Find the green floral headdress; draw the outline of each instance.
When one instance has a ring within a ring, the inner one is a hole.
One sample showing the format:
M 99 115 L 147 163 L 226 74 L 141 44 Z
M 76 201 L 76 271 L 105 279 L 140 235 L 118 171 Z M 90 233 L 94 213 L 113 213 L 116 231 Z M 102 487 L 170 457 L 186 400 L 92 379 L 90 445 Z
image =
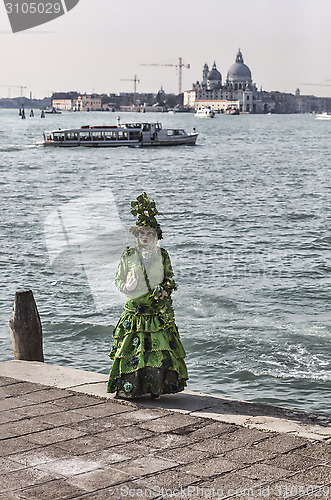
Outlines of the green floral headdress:
M 135 216 L 137 216 L 136 226 L 131 227 L 130 230 L 135 236 L 137 236 L 138 228 L 141 227 L 148 226 L 156 230 L 157 235 L 158 239 L 162 239 L 162 231 L 160 226 L 155 217 L 157 215 L 162 215 L 162 213 L 157 210 L 155 202 L 150 200 L 147 194 L 145 192 L 137 197 L 137 201 L 131 201 L 131 213 Z

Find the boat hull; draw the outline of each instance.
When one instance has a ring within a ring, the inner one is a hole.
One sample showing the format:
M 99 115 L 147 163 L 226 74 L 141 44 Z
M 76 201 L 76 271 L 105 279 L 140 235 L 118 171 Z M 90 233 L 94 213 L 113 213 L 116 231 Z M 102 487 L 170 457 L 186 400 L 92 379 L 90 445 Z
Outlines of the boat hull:
M 192 134 L 185 137 L 168 139 L 162 140 L 124 141 L 68 141 L 70 140 L 63 141 L 59 141 L 45 140 L 42 144 L 47 147 L 87 147 L 94 148 L 117 147 L 148 147 L 167 146 L 190 145 L 195 145 L 197 140 L 198 134 Z
M 47 132 L 45 130 L 43 144 L 48 147 L 87 147 L 94 148 L 117 147 L 150 147 L 188 145 L 195 145 L 198 135 L 195 131 L 192 133 L 187 133 L 182 129 L 163 129 L 159 122 L 149 123 L 150 122 L 120 124 L 119 119 L 117 125 L 91 126 L 83 126 L 79 129 L 60 129 Z

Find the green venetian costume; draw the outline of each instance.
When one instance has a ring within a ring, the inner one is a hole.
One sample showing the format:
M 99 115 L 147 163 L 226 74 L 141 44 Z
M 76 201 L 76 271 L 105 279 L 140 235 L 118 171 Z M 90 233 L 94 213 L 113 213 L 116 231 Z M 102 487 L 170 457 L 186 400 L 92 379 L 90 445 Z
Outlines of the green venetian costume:
M 119 397 L 132 398 L 149 393 L 155 395 L 167 393 L 175 393 L 183 390 L 188 378 L 186 365 L 184 359 L 186 354 L 181 342 L 175 321 L 172 304 L 171 293 L 177 288 L 173 278 L 173 273 L 170 259 L 166 250 L 157 246 L 151 251 L 146 251 L 138 245 L 134 248 L 127 247 L 124 251 L 120 261 L 115 283 L 118 289 L 127 295 L 124 310 L 113 333 L 114 342 L 109 356 L 113 361 L 109 377 L 107 392 L 115 392 Z M 129 293 L 126 289 L 126 282 L 128 274 L 134 271 L 138 282 L 136 288 Z M 137 225 L 153 227 L 153 222 L 158 235 L 163 233 L 149 212 L 146 224 L 142 224 L 138 217 Z M 138 200 L 143 197 L 142 207 L 146 209 L 146 199 L 151 203 L 145 192 Z

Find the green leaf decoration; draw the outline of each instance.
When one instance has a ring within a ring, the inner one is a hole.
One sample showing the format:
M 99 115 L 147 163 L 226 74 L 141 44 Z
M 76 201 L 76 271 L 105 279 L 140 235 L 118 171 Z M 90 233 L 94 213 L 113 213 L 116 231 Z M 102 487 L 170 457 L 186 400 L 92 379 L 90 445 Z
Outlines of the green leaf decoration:
M 162 215 L 162 213 L 157 210 L 156 206 L 155 201 L 151 201 L 146 192 L 145 192 L 137 197 L 137 201 L 131 201 L 131 212 L 133 216 L 137 216 L 136 226 L 148 226 L 157 229 L 158 238 L 161 239 L 162 237 L 162 230 L 155 217 L 157 215 Z

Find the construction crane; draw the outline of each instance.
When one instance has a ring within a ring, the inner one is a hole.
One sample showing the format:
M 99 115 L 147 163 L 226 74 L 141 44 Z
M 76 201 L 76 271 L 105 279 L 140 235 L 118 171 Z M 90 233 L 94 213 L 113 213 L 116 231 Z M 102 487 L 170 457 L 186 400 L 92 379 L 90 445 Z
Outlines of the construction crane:
M 161 64 L 157 63 L 147 64 L 141 64 L 141 66 L 165 66 L 176 67 L 177 70 L 178 68 L 178 75 L 179 79 L 178 86 L 179 96 L 182 92 L 182 68 L 186 68 L 189 69 L 191 64 L 187 64 L 183 63 L 183 61 L 181 57 L 179 57 L 178 64 Z
M 137 83 L 140 83 L 140 81 L 141 80 L 137 79 L 137 74 L 136 76 L 135 74 L 133 79 L 122 79 L 119 81 L 130 81 L 134 82 L 134 105 L 136 105 L 136 99 Z
M 10 85 L 5 85 L 1 84 L 0 86 L 3 87 L 7 87 L 9 91 L 9 95 L 10 93 L 10 88 L 20 88 L 21 98 L 23 97 L 23 89 L 24 89 L 28 88 L 26 86 Z

